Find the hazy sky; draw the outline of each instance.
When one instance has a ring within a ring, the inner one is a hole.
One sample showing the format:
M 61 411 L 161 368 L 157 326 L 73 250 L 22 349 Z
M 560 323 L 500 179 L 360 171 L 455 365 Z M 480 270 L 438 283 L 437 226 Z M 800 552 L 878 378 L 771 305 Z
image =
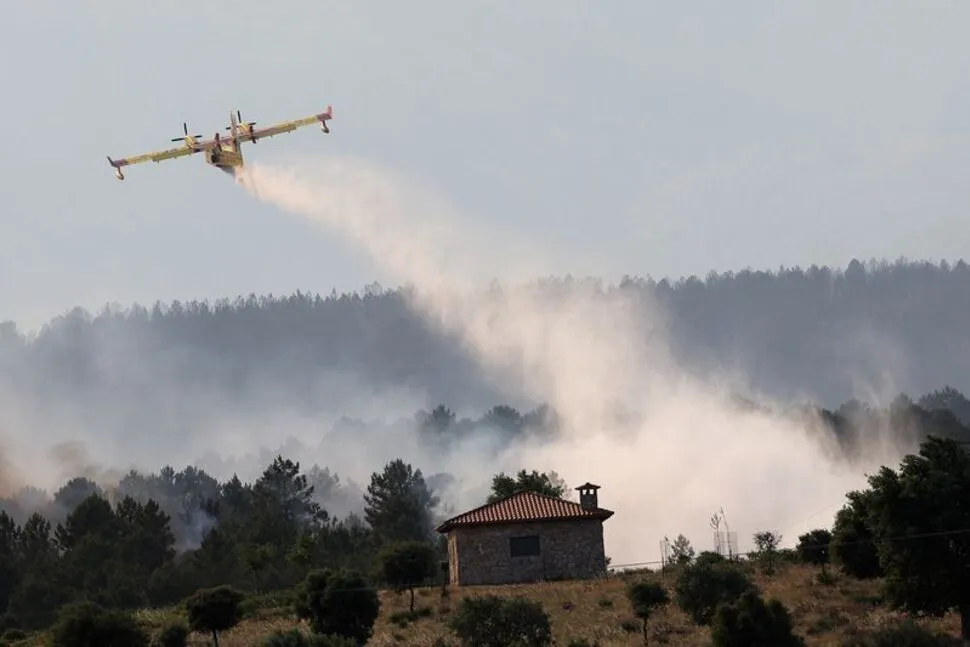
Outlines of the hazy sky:
M 258 293 L 357 289 L 374 280 L 389 282 L 361 252 L 347 248 L 327 231 L 259 204 L 199 157 L 132 167 L 118 183 L 105 159 L 166 147 L 187 120 L 191 131 L 209 137 L 224 126 L 232 107 L 263 124 L 335 107 L 331 135 L 308 129 L 246 147 L 249 160 L 284 160 L 292 155 L 351 156 L 390 168 L 441 192 L 465 217 L 526 238 L 563 262 L 553 270 L 617 279 L 626 273 L 676 276 L 716 269 L 845 263 L 853 257 L 957 259 L 970 247 L 970 120 L 970 2 L 577 2 L 573 1 L 356 3 L 291 0 L 270 5 L 249 0 L 151 3 L 111 0 L 54 2 L 9 2 L 0 39 L 3 136 L 0 235 L 0 317 L 32 327 L 71 307 Z

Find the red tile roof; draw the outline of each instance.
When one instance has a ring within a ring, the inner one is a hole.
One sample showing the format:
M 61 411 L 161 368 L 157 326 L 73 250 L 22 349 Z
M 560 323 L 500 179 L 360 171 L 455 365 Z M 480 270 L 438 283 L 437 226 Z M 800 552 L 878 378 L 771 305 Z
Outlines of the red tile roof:
M 447 520 L 438 526 L 437 531 L 443 533 L 457 526 L 472 526 L 558 520 L 589 519 L 607 520 L 614 512 L 603 508 L 585 509 L 578 503 L 532 492 L 519 492 L 503 499 L 471 510 Z

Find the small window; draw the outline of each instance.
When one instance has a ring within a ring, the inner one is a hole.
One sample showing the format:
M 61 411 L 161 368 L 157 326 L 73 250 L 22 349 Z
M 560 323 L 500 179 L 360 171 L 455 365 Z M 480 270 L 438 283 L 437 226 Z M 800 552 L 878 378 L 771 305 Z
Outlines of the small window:
M 510 551 L 511 557 L 535 556 L 540 554 L 540 544 L 538 535 L 515 537 L 510 538 Z

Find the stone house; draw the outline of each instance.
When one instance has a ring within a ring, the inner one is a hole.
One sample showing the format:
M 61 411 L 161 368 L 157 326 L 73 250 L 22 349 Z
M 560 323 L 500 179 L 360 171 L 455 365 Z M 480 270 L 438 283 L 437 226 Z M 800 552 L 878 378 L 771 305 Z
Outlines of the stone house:
M 580 493 L 580 503 L 529 492 L 521 492 L 460 514 L 440 524 L 436 531 L 447 535 L 449 578 L 452 586 L 520 583 L 544 580 L 581 579 L 606 574 L 606 564 L 602 523 L 615 513 L 598 506 L 597 485 L 587 483 L 576 488 Z

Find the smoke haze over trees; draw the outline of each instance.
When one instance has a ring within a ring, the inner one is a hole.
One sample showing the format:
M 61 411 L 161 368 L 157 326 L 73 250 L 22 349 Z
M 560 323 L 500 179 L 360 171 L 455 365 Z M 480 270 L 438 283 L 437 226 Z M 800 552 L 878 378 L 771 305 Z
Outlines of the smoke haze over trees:
M 462 348 L 409 310 L 401 291 L 382 290 L 376 283 L 359 294 L 296 294 L 280 297 L 254 295 L 216 302 L 177 302 L 90 313 L 75 308 L 33 334 L 19 333 L 14 321 L 0 324 L 0 373 L 6 390 L 42 399 L 99 401 L 112 394 L 114 402 L 99 414 L 120 419 L 127 408 L 154 412 L 167 405 L 151 387 L 164 380 L 167 394 L 177 392 L 185 418 L 169 421 L 181 425 L 205 424 L 192 421 L 193 394 L 245 400 L 256 406 L 290 406 L 304 410 L 353 409 L 362 386 L 391 398 L 405 391 L 463 410 L 483 410 L 501 401 L 520 408 L 537 406 L 489 382 Z M 845 268 L 782 269 L 776 272 L 742 271 L 676 280 L 628 278 L 603 290 L 631 290 L 651 294 L 663 305 L 678 360 L 701 371 L 714 366 L 743 371 L 755 389 L 772 397 L 812 398 L 829 407 L 867 388 L 914 393 L 970 383 L 970 349 L 965 342 L 970 313 L 970 265 L 900 261 L 865 265 L 855 260 Z M 548 279 L 547 290 L 570 290 L 570 279 Z
M 34 333 L 21 333 L 13 323 L 0 324 L 0 463 L 0 495 L 38 501 L 27 509 L 47 508 L 55 521 L 94 488 L 117 483 L 134 497 L 146 491 L 181 501 L 166 508 L 179 546 L 196 546 L 215 518 L 193 497 L 208 498 L 220 482 L 253 482 L 278 453 L 304 463 L 318 503 L 334 518 L 362 517 L 367 477 L 376 466 L 401 458 L 420 469 L 446 512 L 486 498 L 492 474 L 503 469 L 559 470 L 557 464 L 490 466 L 487 461 L 516 438 L 555 439 L 559 420 L 555 409 L 486 374 L 459 340 L 434 328 L 408 306 L 408 290 L 385 291 L 375 284 L 360 294 L 254 296 L 225 301 L 160 304 L 91 314 L 75 309 Z M 886 428 L 909 449 L 928 427 L 959 437 L 970 420 L 970 404 L 959 391 L 970 381 L 970 267 L 961 261 L 955 265 L 901 262 L 772 272 L 745 271 L 676 281 L 629 278 L 601 290 L 633 293 L 647 307 L 659 302 L 673 356 L 686 371 L 743 375 L 752 391 L 740 394 L 739 409 L 779 401 L 785 405 L 814 403 L 826 410 L 786 408 L 785 415 L 827 428 L 849 458 L 863 451 L 862 439 Z M 547 279 L 539 289 L 558 295 L 577 289 L 573 279 Z M 915 394 L 917 409 L 899 393 Z

